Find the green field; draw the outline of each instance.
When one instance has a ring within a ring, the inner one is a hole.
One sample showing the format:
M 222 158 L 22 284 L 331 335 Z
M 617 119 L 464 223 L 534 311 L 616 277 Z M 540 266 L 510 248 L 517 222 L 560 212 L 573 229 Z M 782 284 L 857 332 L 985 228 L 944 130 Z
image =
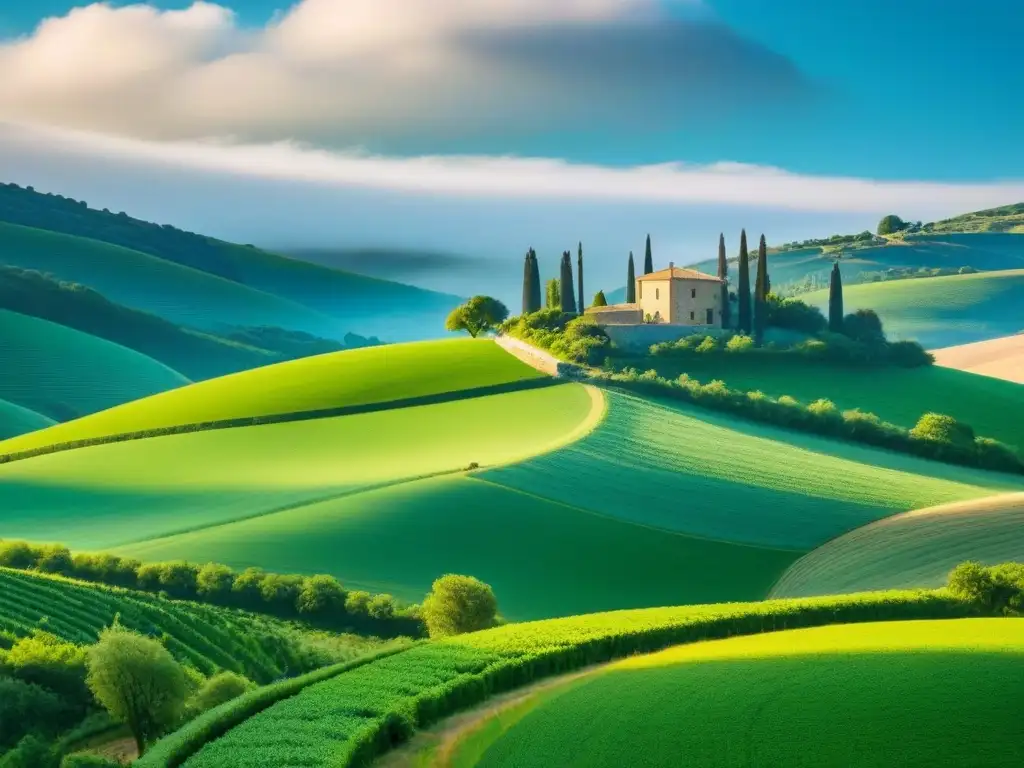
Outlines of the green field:
M 5 400 L 0 400 L 0 440 L 5 439 L 54 425 L 55 421 L 36 412 Z
M 923 413 L 931 411 L 950 415 L 973 427 L 976 434 L 997 439 L 1024 452 L 1024 385 L 935 366 L 911 369 L 891 367 L 876 369 L 838 367 L 799 359 L 736 355 L 694 355 L 684 360 L 659 357 L 623 358 L 621 363 L 642 370 L 652 368 L 672 379 L 684 372 L 703 382 L 720 379 L 733 389 L 759 390 L 773 397 L 788 395 L 804 403 L 810 403 L 820 398 L 830 399 L 841 409 L 858 409 L 874 413 L 884 420 L 911 429 Z
M 860 309 L 871 309 L 878 313 L 890 339 L 915 339 L 927 348 L 940 348 L 1011 335 L 1024 329 L 1020 309 L 1024 302 L 1024 268 L 1002 271 L 919 279 L 897 280 L 844 287 L 844 308 L 847 313 Z M 824 290 L 800 295 L 802 300 L 827 312 L 828 292 Z
M 224 325 L 268 325 L 303 330 L 332 338 L 344 332 L 332 318 L 284 298 L 141 252 L 99 241 L 0 222 L 0 241 L 3 245 L 3 262 L 11 265 L 52 274 L 60 279 L 83 284 L 126 306 L 154 313 L 177 323 L 200 328 L 216 329 Z
M 73 418 L 187 384 L 187 379 L 161 363 L 119 345 L 40 319 L 0 310 L 0 358 L 4 365 L 0 378 L 0 398 L 57 421 Z
M 168 600 L 137 591 L 94 585 L 59 577 L 0 568 L 0 629 L 24 637 L 41 628 L 71 643 L 88 645 L 96 642 L 99 633 L 118 617 L 122 625 L 147 635 L 167 637 L 166 645 L 179 661 L 186 662 L 207 675 L 223 670 L 237 671 L 259 682 L 268 682 L 288 671 L 294 673 L 298 649 L 298 635 L 284 623 L 267 617 L 195 603 Z
M 449 763 L 482 768 L 548 766 L 591 768 L 630 766 L 851 766 L 909 765 L 934 766 L 1018 766 L 1024 759 L 1014 702 L 1024 690 L 1024 619 L 963 619 L 948 621 L 900 622 L 822 627 L 681 646 L 654 655 L 627 660 L 545 694 L 487 746 L 479 760 Z
M 536 382 L 545 376 L 511 356 L 489 340 L 453 339 L 441 341 L 375 347 L 328 354 L 281 363 L 203 382 L 124 405 L 113 410 L 0 445 L 3 454 L 64 442 L 198 423 L 367 405 L 488 387 L 514 387 L 523 382 Z
M 817 548 L 790 567 L 772 590 L 772 597 L 792 597 L 918 586 L 933 587 L 942 585 L 955 565 L 968 560 L 977 560 L 987 565 L 1024 560 L 1024 494 L 1010 494 L 908 512 L 854 530 Z

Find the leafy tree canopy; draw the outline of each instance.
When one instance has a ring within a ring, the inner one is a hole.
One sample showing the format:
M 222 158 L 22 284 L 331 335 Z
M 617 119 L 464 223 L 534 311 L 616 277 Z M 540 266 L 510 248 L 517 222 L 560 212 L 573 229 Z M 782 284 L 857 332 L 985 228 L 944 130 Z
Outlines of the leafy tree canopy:
M 599 290 L 595 295 L 592 304 L 593 307 L 598 307 L 609 306 L 603 290 Z
M 891 214 L 884 217 L 879 223 L 877 230 L 878 235 L 889 235 L 904 230 L 909 225 L 897 215 Z
M 473 577 L 448 574 L 433 582 L 432 590 L 424 602 L 423 611 L 430 637 L 442 637 L 480 630 L 493 626 L 497 618 L 497 602 L 491 587 Z
M 498 300 L 488 296 L 474 296 L 469 301 L 453 310 L 449 315 L 446 322 L 446 329 L 450 331 L 467 331 L 474 339 L 480 334 L 494 329 L 508 318 L 509 312 L 505 305 Z

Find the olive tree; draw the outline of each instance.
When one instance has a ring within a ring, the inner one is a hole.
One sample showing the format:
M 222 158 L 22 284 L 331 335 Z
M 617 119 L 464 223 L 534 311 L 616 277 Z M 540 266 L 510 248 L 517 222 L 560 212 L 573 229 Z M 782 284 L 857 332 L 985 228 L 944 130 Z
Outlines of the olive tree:
M 508 318 L 509 313 L 507 307 L 499 300 L 486 296 L 474 296 L 465 303 L 454 309 L 449 315 L 446 321 L 446 329 L 450 331 L 467 331 L 474 339 L 481 333 L 493 330 Z

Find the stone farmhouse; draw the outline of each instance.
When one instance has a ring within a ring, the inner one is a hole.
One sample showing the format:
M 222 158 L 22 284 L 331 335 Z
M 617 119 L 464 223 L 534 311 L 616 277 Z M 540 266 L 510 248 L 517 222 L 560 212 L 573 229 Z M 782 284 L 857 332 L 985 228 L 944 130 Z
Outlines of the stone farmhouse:
M 723 325 L 722 302 L 722 279 L 693 269 L 678 268 L 671 262 L 668 268 L 637 277 L 635 288 L 636 303 L 620 304 L 585 309 L 586 315 L 591 316 L 601 326 L 624 326 L 659 325 L 712 328 L 722 329 Z

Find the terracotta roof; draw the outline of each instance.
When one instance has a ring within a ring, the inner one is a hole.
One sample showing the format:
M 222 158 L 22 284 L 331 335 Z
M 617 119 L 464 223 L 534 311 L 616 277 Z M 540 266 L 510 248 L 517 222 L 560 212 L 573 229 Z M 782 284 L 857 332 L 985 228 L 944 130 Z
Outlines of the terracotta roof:
M 716 282 L 722 282 L 720 278 L 692 269 L 673 267 L 665 269 L 641 276 L 636 279 L 640 281 L 651 280 L 667 280 L 671 279 L 688 280 L 700 280 Z

